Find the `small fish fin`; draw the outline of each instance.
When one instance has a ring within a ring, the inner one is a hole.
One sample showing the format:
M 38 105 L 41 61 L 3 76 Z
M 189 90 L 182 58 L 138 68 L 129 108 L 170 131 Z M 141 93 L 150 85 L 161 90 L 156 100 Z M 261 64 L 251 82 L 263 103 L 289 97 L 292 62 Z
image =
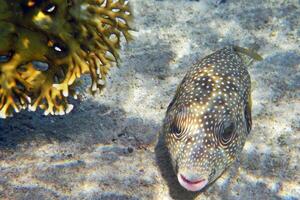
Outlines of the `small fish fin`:
M 258 46 L 255 46 L 252 48 L 247 49 L 242 47 L 237 46 L 233 46 L 233 49 L 241 56 L 244 61 L 248 61 L 247 65 L 250 65 L 254 60 L 258 61 L 262 61 L 263 60 L 262 56 L 261 56 L 256 52 L 258 48 Z M 245 55 L 251 58 L 252 59 L 246 58 L 245 60 L 244 56 Z
M 242 47 L 236 46 L 233 47 L 236 52 L 241 53 L 250 57 L 254 59 L 254 60 L 261 61 L 263 60 L 262 56 L 261 56 L 256 52 L 256 48 L 251 48 L 247 49 Z
M 244 110 L 244 115 L 246 124 L 247 134 L 247 136 L 250 132 L 252 128 L 252 118 L 251 114 L 252 104 L 251 94 L 249 94 L 247 100 L 246 99 L 246 104 Z

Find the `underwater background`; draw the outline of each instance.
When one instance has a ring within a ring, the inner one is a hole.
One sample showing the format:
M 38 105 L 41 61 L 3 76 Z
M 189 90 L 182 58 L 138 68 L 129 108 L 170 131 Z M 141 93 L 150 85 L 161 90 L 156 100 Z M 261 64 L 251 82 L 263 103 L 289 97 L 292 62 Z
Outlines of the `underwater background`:
M 115 67 L 110 70 L 106 87 L 103 92 L 94 97 L 82 88 L 81 100 L 71 102 L 75 105 L 72 112 L 63 116 L 43 116 L 42 111 L 34 112 L 23 111 L 8 119 L 0 119 L 0 199 L 131 199 L 212 199 L 248 200 L 257 199 L 272 199 L 297 200 L 300 196 L 300 0 L 230 0 L 216 1 L 202 0 L 196 1 L 178 0 L 130 0 L 134 15 L 132 35 L 134 39 L 129 43 L 122 41 L 120 68 Z M 249 48 L 254 42 L 260 46 L 259 52 L 265 60 L 253 64 L 249 69 L 252 80 L 252 95 L 253 107 L 252 114 L 253 126 L 241 156 L 218 180 L 203 192 L 194 193 L 188 192 L 179 186 L 170 166 L 162 161 L 156 146 L 166 109 L 174 94 L 177 86 L 190 66 L 198 60 L 222 47 L 233 44 Z M 90 82 L 83 77 L 83 84 Z

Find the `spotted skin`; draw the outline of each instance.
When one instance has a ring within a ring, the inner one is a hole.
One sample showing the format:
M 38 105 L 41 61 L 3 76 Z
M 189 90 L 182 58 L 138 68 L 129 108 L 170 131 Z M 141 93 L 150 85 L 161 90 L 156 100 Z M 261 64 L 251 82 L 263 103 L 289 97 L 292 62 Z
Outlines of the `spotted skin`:
M 200 190 L 220 176 L 225 169 L 232 163 L 243 148 L 246 138 L 251 129 L 251 81 L 242 54 L 232 46 L 228 46 L 206 57 L 196 64 L 189 70 L 179 86 L 174 97 L 167 110 L 163 128 L 166 146 L 170 155 L 175 172 L 177 173 L 180 184 L 187 189 L 192 191 L 196 191 Z

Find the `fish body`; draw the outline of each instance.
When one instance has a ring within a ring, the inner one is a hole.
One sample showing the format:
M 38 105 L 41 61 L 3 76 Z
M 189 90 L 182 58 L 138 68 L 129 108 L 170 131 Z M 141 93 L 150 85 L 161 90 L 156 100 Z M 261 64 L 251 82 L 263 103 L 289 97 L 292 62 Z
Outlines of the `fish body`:
M 163 135 L 165 142 L 171 161 L 179 182 L 186 189 L 192 191 L 199 191 L 220 176 L 225 169 L 228 168 L 242 150 L 247 136 L 250 132 L 252 124 L 251 115 L 251 81 L 244 58 L 245 54 L 260 61 L 261 57 L 249 50 L 240 47 L 230 46 L 219 50 L 204 58 L 193 66 L 187 73 L 178 87 L 175 96 L 168 107 L 164 121 L 163 130 Z

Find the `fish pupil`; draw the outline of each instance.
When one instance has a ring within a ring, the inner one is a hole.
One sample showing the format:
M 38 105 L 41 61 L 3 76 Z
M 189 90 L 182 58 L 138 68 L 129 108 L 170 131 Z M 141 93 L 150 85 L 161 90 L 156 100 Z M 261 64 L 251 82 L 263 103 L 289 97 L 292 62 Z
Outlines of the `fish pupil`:
M 232 122 L 228 123 L 226 123 L 224 124 L 224 128 L 221 134 L 221 138 L 224 142 L 228 142 L 231 139 L 235 129 L 235 124 Z
M 182 130 L 181 129 L 177 124 L 178 123 L 173 122 L 170 127 L 170 129 L 171 133 L 175 134 L 175 136 L 179 137 L 181 134 Z

